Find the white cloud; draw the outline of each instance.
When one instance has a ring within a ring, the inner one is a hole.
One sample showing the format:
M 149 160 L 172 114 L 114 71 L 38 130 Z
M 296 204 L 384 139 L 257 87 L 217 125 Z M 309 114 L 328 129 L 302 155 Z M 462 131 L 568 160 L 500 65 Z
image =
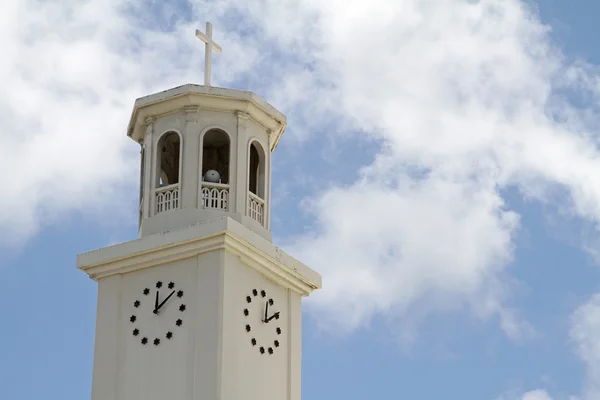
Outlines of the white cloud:
M 600 331 L 600 293 L 594 295 L 586 302 L 576 309 L 571 316 L 569 337 L 577 355 L 585 366 L 586 374 L 582 391 L 581 396 L 570 396 L 568 400 L 595 400 L 600 398 L 600 337 L 598 334 Z M 545 390 L 535 390 L 524 394 L 521 400 L 553 400 Z M 499 400 L 505 400 L 502 396 Z
M 501 396 L 495 399 L 498 400 L 553 400 L 553 399 L 546 390 L 540 389 L 529 391 L 521 395 L 517 395 L 513 393 Z M 570 396 L 567 400 L 578 400 L 580 399 Z
M 108 2 L 106 8 L 98 8 L 99 3 L 89 2 L 77 7 L 67 3 L 60 6 L 52 2 L 41 3 L 9 1 L 0 5 L 0 43 L 5 61 L 0 68 L 0 81 L 4 93 L 0 101 L 0 168 L 5 172 L 0 203 L 0 226 L 11 230 L 0 238 L 5 243 L 16 244 L 32 234 L 57 212 L 75 209 L 83 210 L 97 207 L 99 203 L 113 196 L 120 197 L 117 185 L 136 175 L 127 172 L 136 166 L 125 159 L 123 129 L 129 109 L 127 98 L 134 96 L 131 87 L 123 90 L 114 86 L 129 73 L 130 62 L 118 58 L 102 38 L 110 33 L 102 17 L 112 20 L 114 29 L 118 31 L 121 20 Z M 28 6 L 34 8 L 26 12 Z
M 0 4 L 0 47 L 5 61 L 0 64 L 0 83 L 3 95 L 0 99 L 0 167 L 5 176 L 0 194 L 0 245 L 18 246 L 35 234 L 42 225 L 55 222 L 67 211 L 79 211 L 97 216 L 109 213 L 118 221 L 122 215 L 133 215 L 139 166 L 139 147 L 125 136 L 125 130 L 135 97 L 194 81 L 200 76 L 201 45 L 193 35 L 195 25 L 180 21 L 173 33 L 162 32 L 156 24 L 144 24 L 146 9 L 135 2 L 89 0 L 56 2 L 8 0 Z M 226 71 L 238 75 L 237 62 Z M 253 53 L 236 51 L 238 57 Z
M 519 226 L 517 214 L 505 208 L 499 191 L 514 185 L 526 196 L 549 203 L 570 213 L 595 220 L 599 217 L 600 180 L 596 178 L 600 164 L 590 128 L 597 119 L 596 109 L 576 110 L 559 90 L 584 95 L 583 82 L 594 82 L 598 79 L 590 65 L 569 65 L 549 40 L 547 28 L 519 1 L 446 1 L 434 3 L 412 0 L 393 2 L 330 1 L 326 3 L 305 1 L 305 15 L 317 15 L 308 28 L 295 28 L 299 37 L 311 30 L 320 34 L 313 55 L 321 71 L 329 71 L 335 86 L 328 94 L 338 113 L 385 143 L 374 162 L 362 170 L 360 181 L 346 187 L 321 190 L 309 207 L 316 220 L 315 232 L 294 240 L 293 251 L 323 274 L 325 289 L 312 298 L 327 322 L 352 330 L 378 314 L 416 318 L 429 312 L 465 306 L 481 317 L 499 316 L 501 326 L 509 336 L 518 339 L 532 336 L 532 328 L 506 305 L 511 293 L 505 270 L 512 259 L 513 237 Z M 562 187 L 568 196 L 551 196 L 555 187 Z
M 526 393 L 522 396 L 521 400 L 553 400 L 545 390 L 535 390 Z
M 596 294 L 587 302 L 579 307 L 573 314 L 571 322 L 571 328 L 570 337 L 576 349 L 578 355 L 587 368 L 586 384 L 583 393 L 583 398 L 587 400 L 594 400 L 600 397 L 600 338 L 598 333 L 600 332 L 600 294 Z
M 349 188 L 331 190 L 311 206 L 324 229 L 315 237 L 299 238 L 294 248 L 309 265 L 322 266 L 325 261 L 331 266 L 324 269 L 326 289 L 317 297 L 333 326 L 345 326 L 350 329 L 368 320 L 373 314 L 403 311 L 416 303 L 423 307 L 457 308 L 467 304 L 482 315 L 500 310 L 498 299 L 504 297 L 503 288 L 497 277 L 506 262 L 510 260 L 511 233 L 519 221 L 516 215 L 503 209 L 503 199 L 477 182 L 467 185 L 432 176 L 425 180 L 415 180 L 399 169 L 389 182 L 378 181 L 377 176 L 371 175 Z

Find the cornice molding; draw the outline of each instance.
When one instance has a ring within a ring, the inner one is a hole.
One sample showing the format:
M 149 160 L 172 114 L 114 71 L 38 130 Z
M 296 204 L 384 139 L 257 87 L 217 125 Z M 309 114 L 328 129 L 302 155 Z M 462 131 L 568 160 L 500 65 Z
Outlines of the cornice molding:
M 142 127 L 146 117 L 158 118 L 176 112 L 184 111 L 193 114 L 194 108 L 185 109 L 188 107 L 195 107 L 199 110 L 226 112 L 239 112 L 238 118 L 245 118 L 242 114 L 247 114 L 249 118 L 270 131 L 269 141 L 271 146 L 270 150 L 274 151 L 287 125 L 287 117 L 253 92 L 188 84 L 136 99 L 127 130 L 127 135 L 137 142 L 143 137 Z
M 276 247 L 274 257 L 229 230 L 224 230 L 217 233 L 147 249 L 140 248 L 125 255 L 111 257 L 102 257 L 90 256 L 90 254 L 99 252 L 103 253 L 105 249 L 98 250 L 78 256 L 78 268 L 87 273 L 92 279 L 97 280 L 117 274 L 123 274 L 157 266 L 209 252 L 222 249 L 240 258 L 243 263 L 259 272 L 268 278 L 287 288 L 303 296 L 307 296 L 314 290 L 320 288 L 320 276 L 311 270 L 316 275 L 312 277 L 305 276 L 293 265 L 289 266 L 284 264 L 281 259 L 286 257 L 292 259 Z

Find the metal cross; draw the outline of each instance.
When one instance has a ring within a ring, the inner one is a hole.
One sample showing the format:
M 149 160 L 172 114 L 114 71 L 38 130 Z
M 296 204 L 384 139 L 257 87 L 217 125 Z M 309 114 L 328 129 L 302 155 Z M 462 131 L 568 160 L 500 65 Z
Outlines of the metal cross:
M 204 86 L 211 86 L 211 74 L 212 52 L 213 50 L 220 54 L 222 51 L 221 47 L 217 43 L 212 40 L 212 25 L 209 21 L 206 24 L 206 34 L 202 33 L 200 30 L 196 29 L 196 37 L 203 41 L 205 44 L 205 71 Z

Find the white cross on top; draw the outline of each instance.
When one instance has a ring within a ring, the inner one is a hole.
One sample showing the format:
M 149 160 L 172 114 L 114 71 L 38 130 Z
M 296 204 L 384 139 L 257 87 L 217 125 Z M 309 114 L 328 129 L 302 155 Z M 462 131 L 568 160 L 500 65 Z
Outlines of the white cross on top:
M 216 51 L 217 53 L 221 53 L 222 51 L 221 47 L 217 43 L 212 40 L 212 25 L 209 21 L 206 24 L 206 34 L 202 33 L 200 30 L 196 29 L 196 36 L 205 43 L 205 73 L 204 86 L 210 86 L 211 82 L 211 73 L 212 51 Z

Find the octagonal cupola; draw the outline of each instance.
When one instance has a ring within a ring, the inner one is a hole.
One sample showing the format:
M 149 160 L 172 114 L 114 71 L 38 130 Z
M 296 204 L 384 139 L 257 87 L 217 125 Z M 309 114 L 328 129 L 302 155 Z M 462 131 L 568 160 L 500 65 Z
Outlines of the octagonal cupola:
M 227 215 L 270 241 L 271 151 L 275 149 L 286 126 L 286 117 L 252 92 L 197 85 L 185 85 L 136 100 L 127 135 L 141 145 L 141 162 L 139 235 L 144 236 L 168 231 Z

